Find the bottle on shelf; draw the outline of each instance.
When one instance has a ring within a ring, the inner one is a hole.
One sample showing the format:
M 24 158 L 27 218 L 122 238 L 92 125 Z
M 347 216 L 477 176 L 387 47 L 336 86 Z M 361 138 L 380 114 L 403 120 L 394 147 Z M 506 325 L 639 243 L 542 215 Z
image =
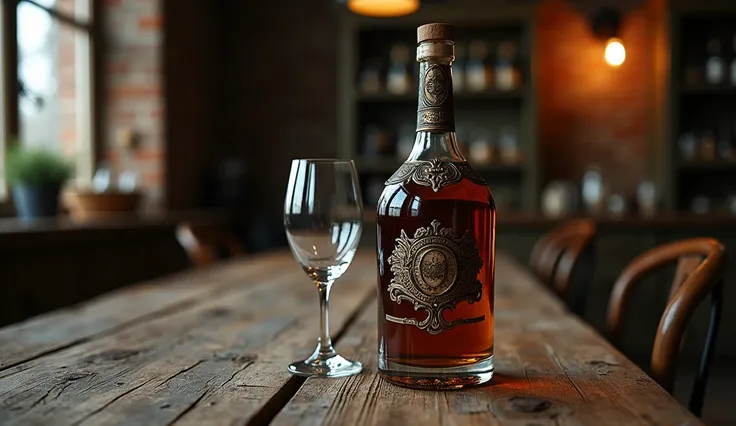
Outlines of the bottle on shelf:
M 517 132 L 513 127 L 504 127 L 499 134 L 499 146 L 501 161 L 507 164 L 518 164 L 521 160 L 521 156 Z
M 695 134 L 690 132 L 688 132 L 680 135 L 678 139 L 678 145 L 679 149 L 680 159 L 684 161 L 694 161 L 696 157 L 698 143 Z
M 363 153 L 368 157 L 377 157 L 391 155 L 395 147 L 392 135 L 387 129 L 379 125 L 371 124 L 366 127 L 364 136 Z
M 647 217 L 652 217 L 656 214 L 657 208 L 657 193 L 655 184 L 652 180 L 646 179 L 641 181 L 637 188 L 637 203 L 640 215 Z
M 717 144 L 715 135 L 712 131 L 708 130 L 703 133 L 701 137 L 699 145 L 700 151 L 700 159 L 704 161 L 710 162 L 716 160 L 716 148 Z
M 730 126 L 725 124 L 720 127 L 719 131 L 717 147 L 718 157 L 719 159 L 727 162 L 731 162 L 735 160 L 734 152 L 732 144 Z
M 733 54 L 732 60 L 730 66 L 730 80 L 732 85 L 736 85 L 736 34 L 734 34 L 732 41 L 732 56 Z
M 446 24 L 428 24 L 418 28 L 419 95 L 415 144 L 410 156 L 387 181 L 377 207 L 377 239 L 379 302 L 378 331 L 378 371 L 386 381 L 404 386 L 429 389 L 459 388 L 487 383 L 493 375 L 493 308 L 496 210 L 494 200 L 484 180 L 466 161 L 459 151 L 456 140 L 451 70 L 454 54 L 452 27 Z
M 476 164 L 481 165 L 485 165 L 493 162 L 495 158 L 495 147 L 492 141 L 492 135 L 487 129 L 479 128 L 474 131 L 472 141 L 469 145 L 469 158 Z
M 488 64 L 488 58 L 489 50 L 487 41 L 477 39 L 470 42 L 469 47 L 469 57 L 466 65 L 465 76 L 465 83 L 468 91 L 477 92 L 481 92 L 487 90 L 493 86 L 493 73 L 492 69 Z
M 414 127 L 410 125 L 402 125 L 399 129 L 398 133 L 397 150 L 397 155 L 400 159 L 404 159 L 410 154 L 414 144 Z
M 510 41 L 506 41 L 498 44 L 497 55 L 497 60 L 495 68 L 495 77 L 496 88 L 501 91 L 511 91 L 519 88 L 520 84 L 520 72 L 516 63 L 517 48 L 515 43 Z
M 411 89 L 413 80 L 410 62 L 410 50 L 408 46 L 401 44 L 397 44 L 391 48 L 390 59 L 391 57 L 391 63 L 388 71 L 386 87 L 389 93 L 397 95 L 407 94 Z
M 381 78 L 382 62 L 380 58 L 369 58 L 365 63 L 359 75 L 358 82 L 359 88 L 362 93 L 371 94 L 375 94 L 381 92 L 383 89 Z
M 693 198 L 691 204 L 691 209 L 693 213 L 698 214 L 707 214 L 711 212 L 712 206 L 712 202 L 710 198 L 704 195 L 698 195 Z
M 452 79 L 454 92 L 459 93 L 465 90 L 465 86 L 466 76 L 465 77 L 466 69 L 467 53 L 465 44 L 456 43 L 456 59 L 452 67 Z
M 375 206 L 380 196 L 383 189 L 383 179 L 373 176 L 368 178 L 366 184 L 365 183 L 366 193 L 364 199 L 365 204 L 371 206 Z
M 597 165 L 590 165 L 587 169 L 583 176 L 581 188 L 582 190 L 582 200 L 586 213 L 593 215 L 599 215 L 604 212 L 604 206 L 607 195 L 607 193 L 601 170 Z
M 706 61 L 706 79 L 709 84 L 721 84 L 724 78 L 725 66 L 724 60 L 722 56 L 721 45 L 720 41 L 716 38 L 711 38 L 707 45 L 708 57 Z

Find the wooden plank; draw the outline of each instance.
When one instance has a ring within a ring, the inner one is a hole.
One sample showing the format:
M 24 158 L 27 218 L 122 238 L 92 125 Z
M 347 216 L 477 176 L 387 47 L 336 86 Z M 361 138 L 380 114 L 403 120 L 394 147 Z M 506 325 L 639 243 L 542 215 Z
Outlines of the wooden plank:
M 318 325 L 318 308 L 316 291 L 290 254 L 281 254 L 270 277 L 258 277 L 252 280 L 243 274 L 243 281 L 254 285 L 235 286 L 233 291 L 207 295 L 204 299 L 183 308 L 139 321 L 121 330 L 116 330 L 3 371 L 0 378 L 0 425 L 28 424 L 169 424 L 177 421 L 201 424 L 198 419 L 211 423 L 256 422 L 268 418 L 285 403 L 301 382 L 289 374 L 285 367 L 290 362 L 308 355 L 314 347 Z M 335 286 L 331 314 L 333 333 L 338 333 L 359 309 L 374 296 L 375 262 L 372 256 L 359 258 Z M 219 285 L 204 281 L 201 285 Z M 132 297 L 124 293 L 121 298 Z M 236 274 L 237 266 L 230 272 Z
M 374 305 L 367 308 L 341 341 L 343 353 L 361 360 L 368 368 L 361 375 L 338 379 L 309 378 L 274 420 L 273 425 L 403 425 L 407 424 L 442 425 L 702 425 L 699 421 L 652 380 L 587 326 L 560 308 L 559 303 L 535 285 L 532 278 L 503 256 L 499 256 L 497 267 L 496 316 L 496 373 L 491 386 L 474 389 L 442 392 L 418 391 L 394 386 L 381 380 L 376 371 L 376 318 Z
M 98 335 L 122 330 L 134 324 L 183 309 L 205 298 L 237 290 L 245 282 L 254 282 L 273 273 L 283 266 L 283 255 L 259 255 L 250 260 L 236 262 L 205 271 L 187 272 L 107 294 L 77 306 L 43 315 L 15 325 L 0 329 L 0 372 L 6 369 L 44 354 L 88 340 Z

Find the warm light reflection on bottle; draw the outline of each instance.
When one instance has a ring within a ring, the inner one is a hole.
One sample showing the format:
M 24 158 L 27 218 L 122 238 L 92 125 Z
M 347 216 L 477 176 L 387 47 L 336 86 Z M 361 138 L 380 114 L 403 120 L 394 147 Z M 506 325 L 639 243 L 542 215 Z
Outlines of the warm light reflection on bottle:
M 419 0 L 348 0 L 347 5 L 352 12 L 362 15 L 376 17 L 393 17 L 404 16 L 413 13 L 419 9 Z
M 626 51 L 620 39 L 613 38 L 608 41 L 605 50 L 604 57 L 606 62 L 610 65 L 616 67 L 620 66 L 625 60 L 626 56 Z

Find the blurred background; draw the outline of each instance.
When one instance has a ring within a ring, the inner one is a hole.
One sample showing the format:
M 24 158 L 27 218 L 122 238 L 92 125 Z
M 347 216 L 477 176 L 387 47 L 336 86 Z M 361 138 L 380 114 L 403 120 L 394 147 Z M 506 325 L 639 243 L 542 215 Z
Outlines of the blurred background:
M 375 243 L 373 208 L 386 180 L 404 160 L 413 141 L 416 100 L 415 27 L 426 22 L 449 22 L 456 26 L 456 61 L 453 71 L 458 139 L 466 156 L 489 183 L 499 208 L 498 247 L 526 264 L 534 242 L 563 218 L 585 214 L 599 221 L 594 280 L 587 300 L 586 321 L 601 327 L 612 283 L 625 265 L 638 254 L 661 243 L 694 236 L 714 236 L 736 251 L 736 2 L 729 0 L 408 0 L 386 1 L 375 10 L 361 0 L 2 0 L 0 13 L 1 131 L 0 234 L 0 325 L 88 299 L 105 291 L 186 268 L 190 261 L 174 234 L 181 223 L 214 223 L 229 229 L 249 253 L 285 247 L 281 210 L 291 158 L 343 156 L 357 160 L 366 210 L 363 244 L 369 248 Z M 666 278 L 640 288 L 630 309 L 636 313 L 621 348 L 644 366 L 669 287 Z M 726 306 L 710 397 L 736 383 L 736 309 L 736 293 L 729 278 L 726 287 Z M 707 320 L 705 309 L 697 316 L 687 357 L 696 358 Z

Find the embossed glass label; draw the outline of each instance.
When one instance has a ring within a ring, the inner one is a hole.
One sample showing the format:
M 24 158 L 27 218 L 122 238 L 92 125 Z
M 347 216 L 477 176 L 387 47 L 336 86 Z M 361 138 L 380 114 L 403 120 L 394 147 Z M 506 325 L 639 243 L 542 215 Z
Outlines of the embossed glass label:
M 455 308 L 458 303 L 465 301 L 472 303 L 480 301 L 482 296 L 482 283 L 477 279 L 483 262 L 477 249 L 475 239 L 466 231 L 460 238 L 452 228 L 442 228 L 439 221 L 433 220 L 429 226 L 416 229 L 412 239 L 403 229 L 395 242 L 395 248 L 388 260 L 393 277 L 388 287 L 388 292 L 391 300 L 399 304 L 405 301 L 412 303 L 416 311 L 423 310 L 427 312 L 427 317 L 421 321 L 414 318 L 402 318 L 386 314 L 386 320 L 402 324 L 413 325 L 432 334 L 437 334 L 461 324 L 467 324 L 483 321 L 486 317 L 463 318 L 447 321 L 443 315 L 444 311 Z

